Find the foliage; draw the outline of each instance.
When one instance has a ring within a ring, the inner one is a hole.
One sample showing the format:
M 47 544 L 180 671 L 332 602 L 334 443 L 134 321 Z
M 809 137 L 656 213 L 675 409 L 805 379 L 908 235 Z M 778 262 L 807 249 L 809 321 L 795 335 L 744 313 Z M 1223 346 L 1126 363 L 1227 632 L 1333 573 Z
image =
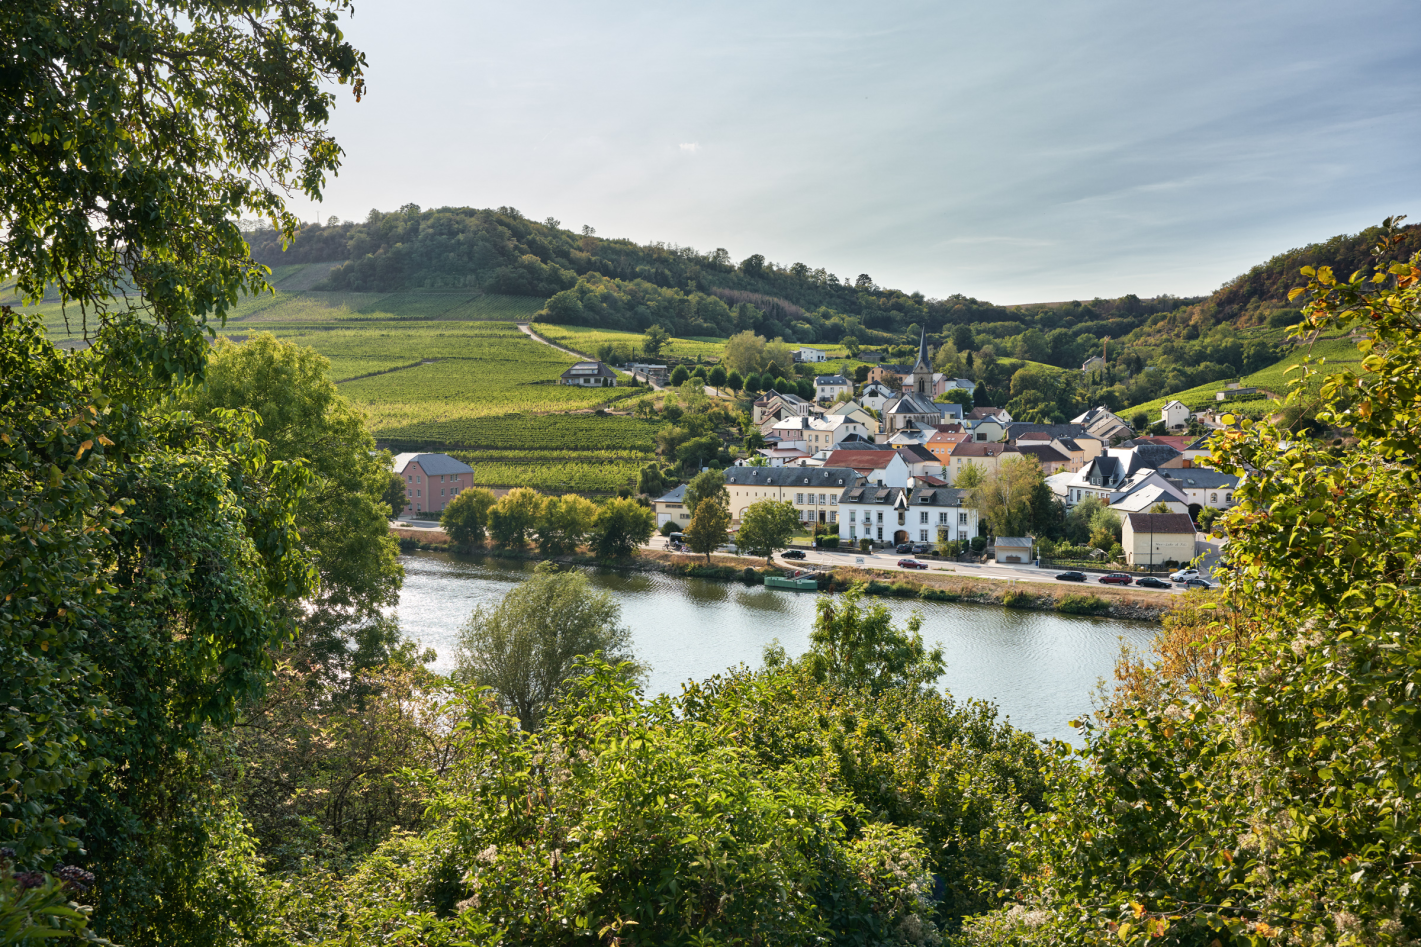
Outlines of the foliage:
M 1412 760 L 1420 742 L 1411 694 L 1419 655 L 1411 630 L 1417 625 L 1418 447 L 1417 391 L 1421 389 L 1421 255 L 1391 263 L 1393 221 L 1380 234 L 1377 268 L 1341 282 L 1326 268 L 1304 271 L 1312 298 L 1295 335 L 1351 324 L 1365 326 L 1363 376 L 1344 369 L 1314 387 L 1301 377 L 1290 399 L 1321 399 L 1319 418 L 1352 429 L 1358 442 L 1345 452 L 1304 432 L 1249 421 L 1214 438 L 1214 466 L 1247 476 L 1234 495 L 1238 505 L 1224 514 L 1231 541 L 1223 550 L 1225 598 L 1207 634 L 1201 615 L 1171 630 L 1148 674 L 1127 667 L 1126 689 L 1089 732 L 1084 764 L 1063 761 L 1052 773 L 1049 800 L 1056 814 L 1035 824 L 1020 849 L 1023 883 L 1015 892 L 1034 925 L 1002 915 L 982 927 L 983 937 L 1013 936 L 1036 942 L 1258 943 L 1273 938 L 1307 944 L 1408 943 L 1420 935 L 1421 904 L 1410 880 L 1421 833 Z
M 682 723 L 667 697 L 643 706 L 616 668 L 597 664 L 539 732 L 529 733 L 471 703 L 462 764 L 436 786 L 435 827 L 417 838 L 394 840 L 343 886 L 352 910 L 321 932 L 326 937 L 422 939 L 445 943 L 489 941 L 488 919 L 499 926 L 504 942 L 562 944 L 594 937 L 634 944 L 753 943 L 786 944 L 935 943 L 922 846 L 912 831 L 878 823 L 850 832 L 862 809 L 794 768 L 765 769 L 729 726 Z
M 497 501 L 490 490 L 478 488 L 464 489 L 447 504 L 440 515 L 440 526 L 455 544 L 466 546 L 482 543 L 489 523 L 489 511 Z
M 995 470 L 984 475 L 980 483 L 970 488 L 972 501 L 982 521 L 989 524 L 996 536 L 1024 536 L 1049 531 L 1058 515 L 1063 515 L 1056 509 L 1059 505 L 1046 484 L 1041 466 L 1034 457 L 1025 456 L 1008 459 L 999 463 Z M 958 473 L 958 484 L 961 488 L 962 473 Z
M 685 543 L 694 552 L 704 554 L 708 563 L 713 551 L 726 542 L 731 519 L 727 499 L 721 495 L 713 494 L 702 499 L 696 506 L 689 524 L 684 532 Z
M 608 593 L 593 590 L 587 577 L 578 571 L 560 571 L 553 563 L 539 563 L 530 579 L 510 590 L 496 606 L 478 605 L 460 630 L 456 678 L 490 689 L 501 709 L 517 717 L 524 731 L 539 730 L 550 707 L 574 679 L 588 671 L 579 658 L 594 655 L 617 664 L 620 673 L 633 678 L 641 671 L 632 658 L 630 630 L 619 624 L 620 608 Z
M 862 584 L 856 584 L 836 598 L 825 596 L 818 601 L 816 624 L 811 634 L 811 648 L 801 659 L 818 680 L 832 682 L 842 687 L 863 688 L 875 694 L 897 687 L 916 689 L 930 686 L 945 670 L 941 647 L 926 649 L 920 633 L 921 616 L 914 614 L 904 629 L 894 628 L 889 611 L 879 602 L 864 608 L 861 601 L 864 591 Z
M 595 522 L 592 540 L 598 556 L 605 558 L 621 558 L 633 555 L 638 547 L 648 542 L 655 528 L 655 515 L 650 509 L 641 505 L 634 500 L 624 498 L 610 500 L 601 507 Z
M 799 513 L 792 503 L 767 499 L 753 502 L 742 513 L 741 524 L 736 536 L 737 547 L 740 551 L 767 558 L 767 563 L 776 550 L 786 547 L 791 536 L 795 535 L 800 528 Z
M 724 504 L 728 504 L 729 496 L 725 486 L 724 472 L 717 470 L 707 470 L 698 474 L 689 481 L 684 495 L 683 502 L 688 512 L 693 514 L 700 503 L 706 499 L 713 499 Z
M 496 545 L 520 547 L 526 544 L 542 519 L 548 498 L 531 489 L 521 487 L 510 491 L 488 508 L 488 530 Z
M 598 514 L 598 507 L 588 499 L 574 494 L 567 494 L 549 499 L 535 528 L 539 550 L 545 553 L 560 554 L 576 550 L 591 532 Z
M 1056 609 L 1061 612 L 1069 614 L 1103 614 L 1108 613 L 1110 607 L 1109 602 L 1093 594 L 1077 593 L 1069 593 L 1058 600 L 1056 604 Z

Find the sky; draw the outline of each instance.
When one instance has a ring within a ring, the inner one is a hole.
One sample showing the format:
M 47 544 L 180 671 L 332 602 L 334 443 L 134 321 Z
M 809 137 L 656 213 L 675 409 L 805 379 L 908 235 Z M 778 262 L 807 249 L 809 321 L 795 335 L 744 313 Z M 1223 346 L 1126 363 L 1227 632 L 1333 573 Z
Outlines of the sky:
M 1421 219 L 1421 4 L 1416 0 L 1140 3 L 1136 0 L 751 3 L 548 2 L 521 4 L 434 0 L 359 0 L 345 33 L 367 56 L 368 96 L 358 104 L 342 89 L 330 128 L 347 153 L 321 204 L 293 202 L 301 218 L 363 220 L 371 208 L 511 205 L 528 217 L 644 243 L 658 241 L 825 268 L 845 279 L 866 272 L 880 285 L 940 298 L 959 293 L 1002 304 L 1138 295 L 1202 295 L 1275 254 L 1407 212 Z

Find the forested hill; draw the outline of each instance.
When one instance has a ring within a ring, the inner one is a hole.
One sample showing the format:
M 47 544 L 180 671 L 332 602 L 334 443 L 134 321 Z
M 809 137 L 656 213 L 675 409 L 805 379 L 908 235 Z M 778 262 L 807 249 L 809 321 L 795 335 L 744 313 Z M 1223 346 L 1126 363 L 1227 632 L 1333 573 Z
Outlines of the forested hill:
M 409 204 L 391 213 L 371 212 L 366 221 L 309 226 L 284 253 L 272 230 L 248 233 L 255 258 L 272 266 L 290 263 L 346 261 L 332 272 L 327 288 L 354 291 L 467 289 L 548 299 L 539 321 L 641 331 L 656 323 L 679 336 L 724 336 L 746 329 L 800 343 L 835 343 L 850 335 L 863 345 L 914 342 L 920 326 L 942 341 L 955 326 L 968 326 L 986 339 L 1011 340 L 1033 330 L 1058 339 L 1049 352 L 1034 352 L 1035 359 L 1065 366 L 1100 339 L 1198 339 L 1220 325 L 1242 328 L 1296 318 L 1286 292 L 1301 282 L 1300 267 L 1331 265 L 1341 278 L 1366 265 L 1376 228 L 1283 253 L 1232 280 L 1207 298 L 1137 297 L 1006 307 L 960 295 L 940 299 L 878 286 L 868 273 L 843 278 L 799 262 L 782 266 L 757 253 L 735 263 L 723 248 L 706 253 L 665 243 L 642 244 L 563 229 L 556 220 L 531 221 L 514 209 L 441 208 L 430 211 Z M 1412 226 L 1398 254 L 1421 247 L 1421 228 Z

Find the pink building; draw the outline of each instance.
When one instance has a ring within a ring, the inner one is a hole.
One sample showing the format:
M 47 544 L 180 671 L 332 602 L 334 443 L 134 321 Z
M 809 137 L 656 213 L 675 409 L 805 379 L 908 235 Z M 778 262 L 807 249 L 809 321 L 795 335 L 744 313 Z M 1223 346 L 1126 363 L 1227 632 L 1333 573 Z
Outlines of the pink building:
M 445 454 L 437 453 L 403 453 L 393 459 L 392 469 L 406 479 L 406 510 L 414 512 L 440 512 L 459 492 L 472 486 L 473 468 Z

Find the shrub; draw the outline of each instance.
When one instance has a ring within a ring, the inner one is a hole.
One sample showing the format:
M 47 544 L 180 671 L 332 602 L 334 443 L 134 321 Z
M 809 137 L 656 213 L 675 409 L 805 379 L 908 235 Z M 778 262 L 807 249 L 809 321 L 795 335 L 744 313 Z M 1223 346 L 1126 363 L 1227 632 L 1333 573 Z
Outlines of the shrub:
M 1009 608 L 1026 608 L 1031 606 L 1034 602 L 1034 596 L 1024 591 L 1014 590 L 1009 589 L 1002 597 L 1002 604 Z
M 1108 613 L 1110 609 L 1109 602 L 1093 594 L 1075 593 L 1069 593 L 1056 602 L 1056 610 L 1068 614 L 1088 614 L 1095 615 Z
M 867 552 L 871 550 L 872 543 L 871 538 L 865 537 L 859 540 L 859 547 L 860 551 Z

